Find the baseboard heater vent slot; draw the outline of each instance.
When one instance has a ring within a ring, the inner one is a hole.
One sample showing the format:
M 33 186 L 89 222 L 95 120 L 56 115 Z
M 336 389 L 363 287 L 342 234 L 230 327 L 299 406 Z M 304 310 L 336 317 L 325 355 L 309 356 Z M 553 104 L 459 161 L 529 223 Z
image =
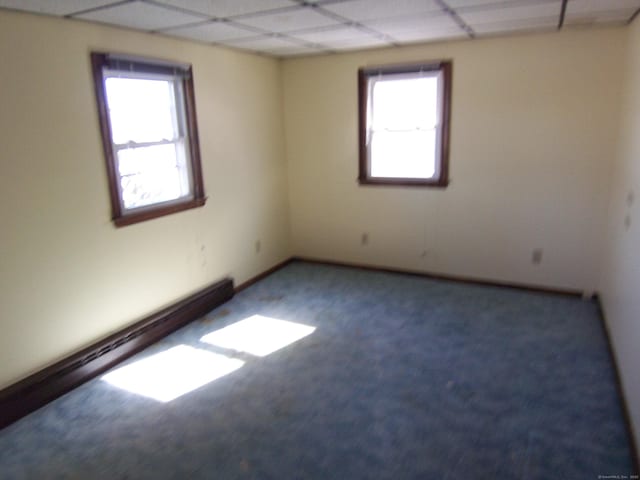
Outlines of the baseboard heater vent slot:
M 202 316 L 233 297 L 234 293 L 233 279 L 226 278 L 118 332 L 95 344 L 0 391 L 0 428 L 4 427 L 105 371 L 181 327 Z

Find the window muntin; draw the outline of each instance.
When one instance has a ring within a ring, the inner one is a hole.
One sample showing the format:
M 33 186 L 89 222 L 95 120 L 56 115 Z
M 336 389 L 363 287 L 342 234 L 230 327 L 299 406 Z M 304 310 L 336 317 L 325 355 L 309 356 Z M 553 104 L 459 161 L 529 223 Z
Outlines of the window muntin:
M 360 108 L 360 163 L 359 182 L 365 184 L 421 185 L 446 186 L 448 179 L 448 128 L 449 118 L 451 63 L 444 63 L 409 66 L 368 68 L 359 70 Z
M 120 226 L 203 205 L 205 201 L 202 180 L 195 117 L 195 105 L 190 67 L 149 60 L 94 53 L 92 57 L 103 141 L 108 169 L 113 217 L 116 225 Z

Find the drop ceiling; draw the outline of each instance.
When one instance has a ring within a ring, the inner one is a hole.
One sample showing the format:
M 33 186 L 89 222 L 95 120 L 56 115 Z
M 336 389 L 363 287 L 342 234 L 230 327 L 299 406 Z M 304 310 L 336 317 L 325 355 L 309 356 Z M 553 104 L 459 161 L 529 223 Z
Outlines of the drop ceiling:
M 511 34 L 526 31 L 547 31 L 578 26 L 607 25 L 623 25 L 631 22 L 640 13 L 640 0 L 120 0 L 0 0 L 0 8 L 25 11 L 41 14 L 101 23 L 281 57 L 315 54 L 462 38 L 477 38 L 488 35 Z

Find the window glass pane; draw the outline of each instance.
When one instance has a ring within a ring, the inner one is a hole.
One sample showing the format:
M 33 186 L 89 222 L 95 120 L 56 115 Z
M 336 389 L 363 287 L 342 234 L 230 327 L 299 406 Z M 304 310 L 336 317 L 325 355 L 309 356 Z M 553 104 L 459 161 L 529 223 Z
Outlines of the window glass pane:
M 371 144 L 371 177 L 414 178 L 431 178 L 435 176 L 436 156 L 436 129 L 424 131 L 389 132 L 385 131 L 372 133 Z
M 139 143 L 159 141 L 164 139 L 173 140 L 179 136 L 176 125 L 174 85 L 172 81 L 128 78 L 108 77 L 105 82 L 106 93 L 111 123 L 113 143 L 118 144 L 125 144 L 131 141 Z
M 138 148 L 126 148 L 118 151 L 118 168 L 121 179 L 121 185 L 123 205 L 126 210 L 155 203 L 173 200 L 189 195 L 189 183 L 184 181 L 186 175 L 184 162 L 179 162 L 175 150 L 180 147 L 172 144 L 162 145 Z
M 375 81 L 372 94 L 372 129 L 377 130 L 388 129 L 392 130 L 429 129 L 436 127 L 438 113 L 437 103 L 438 95 L 438 79 L 435 75 L 427 77 L 392 79 Z

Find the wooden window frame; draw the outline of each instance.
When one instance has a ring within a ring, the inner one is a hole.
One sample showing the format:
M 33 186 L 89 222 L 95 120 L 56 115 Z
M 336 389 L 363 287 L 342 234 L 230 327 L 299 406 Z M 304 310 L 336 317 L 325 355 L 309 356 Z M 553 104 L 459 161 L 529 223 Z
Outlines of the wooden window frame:
M 192 69 L 191 65 L 142 57 L 98 52 L 91 52 L 91 60 L 102 141 L 106 163 L 112 214 L 112 219 L 117 227 L 129 225 L 194 208 L 200 207 L 206 204 L 199 147 Z M 191 178 L 191 195 L 185 199 L 153 204 L 129 210 L 123 209 L 119 185 L 120 177 L 117 170 L 112 141 L 112 130 L 108 110 L 103 72 L 105 68 L 120 69 L 135 68 L 136 72 L 156 74 L 181 72 L 186 129 L 185 135 L 188 139 L 188 149 Z
M 358 181 L 360 185 L 401 186 L 446 188 L 449 184 L 449 156 L 452 74 L 452 61 L 438 61 L 423 63 L 381 66 L 375 67 L 363 67 L 358 70 L 359 154 L 359 172 Z M 441 125 L 439 142 L 440 148 L 440 155 L 436 160 L 438 164 L 438 176 L 432 178 L 372 177 L 370 171 L 369 149 L 367 143 L 367 126 L 369 97 L 368 86 L 369 78 L 389 74 L 418 73 L 422 71 L 442 71 L 442 90 L 443 97 L 440 124 Z

